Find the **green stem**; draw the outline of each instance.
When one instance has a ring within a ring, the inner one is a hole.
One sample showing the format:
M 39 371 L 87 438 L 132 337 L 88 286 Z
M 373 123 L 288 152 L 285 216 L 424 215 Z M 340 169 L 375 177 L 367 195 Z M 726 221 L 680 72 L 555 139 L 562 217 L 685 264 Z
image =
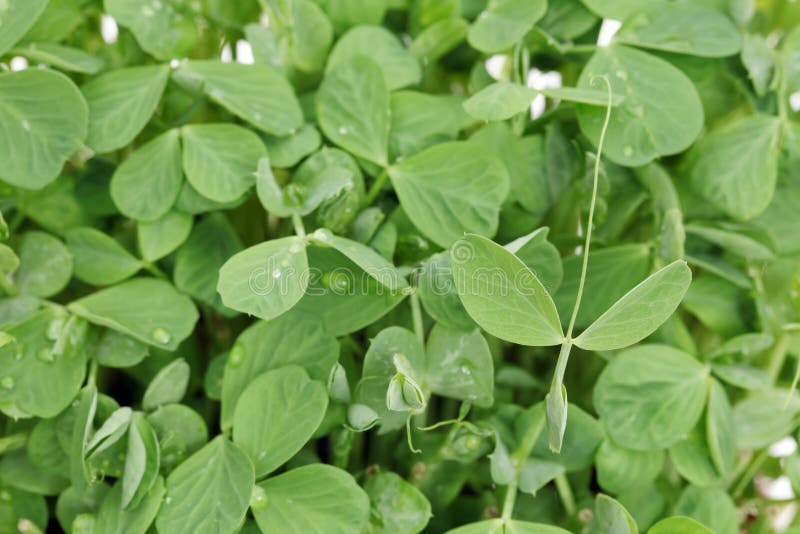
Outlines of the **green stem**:
M 558 358 L 550 391 L 551 393 L 556 392 L 560 392 L 561 387 L 565 373 L 572 345 L 572 340 L 567 340 L 562 343 Z
M 589 54 L 594 53 L 597 49 L 597 44 L 578 44 L 574 45 L 562 45 L 562 52 L 565 54 Z
M 572 517 L 576 511 L 576 502 L 568 480 L 565 473 L 561 473 L 555 477 L 555 485 L 558 493 L 568 517 Z
M 162 279 L 166 279 L 168 278 L 164 272 L 156 265 L 148 262 L 143 264 L 143 268 L 155 276 Z
M 303 238 L 306 236 L 306 232 L 304 226 L 301 216 L 296 213 L 292 215 L 292 221 L 296 235 L 301 238 Z
M 508 485 L 503 505 L 501 519 L 505 522 L 510 521 L 515 503 L 517 491 L 517 477 L 515 476 Z
M 505 521 L 511 520 L 516 497 L 519 475 L 524 464 L 534 447 L 544 427 L 545 421 L 545 412 L 543 408 L 538 413 L 536 418 L 523 436 L 519 446 L 512 455 L 512 461 L 515 467 L 515 474 L 508 486 L 503 506 L 502 514 L 501 518 Z
M 738 499 L 743 493 L 758 470 L 767 459 L 769 455 L 769 450 L 768 448 L 761 451 L 751 462 L 732 492 L 733 499 Z
M 767 370 L 773 384 L 775 384 L 784 365 L 791 338 L 788 333 L 784 333 L 779 336 L 770 353 Z
M 418 293 L 416 291 L 410 294 L 410 303 L 412 315 L 412 319 L 414 331 L 421 344 L 424 345 L 424 329 Z
M 383 169 L 371 186 L 365 198 L 364 205 L 368 206 L 372 204 L 382 189 L 385 183 L 388 178 L 388 169 Z

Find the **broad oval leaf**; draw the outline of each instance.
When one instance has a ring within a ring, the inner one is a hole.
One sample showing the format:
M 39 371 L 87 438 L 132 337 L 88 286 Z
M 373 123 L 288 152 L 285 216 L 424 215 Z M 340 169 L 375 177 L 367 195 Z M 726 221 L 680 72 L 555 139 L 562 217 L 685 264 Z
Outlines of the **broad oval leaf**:
M 368 57 L 359 55 L 337 65 L 326 74 L 317 93 L 317 115 L 320 127 L 326 136 L 336 144 L 356 155 L 382 166 L 386 166 L 388 162 L 388 138 L 390 122 L 390 111 L 389 90 L 381 70 L 377 64 Z
M 695 86 L 681 71 L 664 60 L 629 47 L 616 45 L 598 49 L 581 73 L 577 84 L 579 88 L 596 88 L 592 81 L 595 76 L 606 76 L 614 93 L 624 97 L 621 103 L 612 109 L 610 123 L 604 145 L 604 155 L 616 163 L 627 166 L 643 165 L 660 156 L 675 154 L 688 148 L 699 134 L 703 125 L 703 108 Z M 605 117 L 605 109 L 597 106 L 578 105 L 578 119 L 582 131 L 594 144 L 598 142 Z
M 154 221 L 168 212 L 178 197 L 183 180 L 179 130 L 173 129 L 158 136 L 135 150 L 115 171 L 110 182 L 110 193 L 114 203 L 123 214 L 131 218 L 144 221 Z
M 161 406 L 146 416 L 148 422 L 153 428 L 158 438 L 162 468 L 169 471 L 182 462 L 185 458 L 201 448 L 208 441 L 208 429 L 202 416 L 190 408 L 182 404 L 168 404 Z
M 596 465 L 598 483 L 606 491 L 617 494 L 630 487 L 640 487 L 654 480 L 662 469 L 664 464 L 665 456 L 662 450 L 640 451 L 632 450 L 617 445 L 606 439 L 598 450 L 595 461 Z
M 133 506 L 123 509 L 120 505 L 123 482 L 119 481 L 108 492 L 103 500 L 97 513 L 97 518 L 94 526 L 97 531 L 112 534 L 145 534 L 155 518 L 160 507 L 165 493 L 164 479 L 158 478 L 150 489 L 142 498 L 138 505 Z
M 195 124 L 182 127 L 181 131 L 183 168 L 187 179 L 198 192 L 209 199 L 219 202 L 228 202 L 240 198 L 255 182 L 254 176 L 260 158 L 266 156 L 265 146 L 258 136 L 245 128 L 231 124 Z
M 414 534 L 423 530 L 431 516 L 431 504 L 422 492 L 398 475 L 388 471 L 380 471 L 365 483 L 364 489 L 372 501 L 374 510 L 379 515 L 380 526 L 373 523 L 372 527 L 376 534 Z
M 196 60 L 183 63 L 178 71 L 180 76 L 185 76 L 202 84 L 203 89 L 210 98 L 237 116 L 269 134 L 280 136 L 293 134 L 303 123 L 302 111 L 292 87 L 280 73 L 263 65 L 247 65 L 239 63 L 225 63 L 209 60 Z
M 614 41 L 639 47 L 704 57 L 724 57 L 736 54 L 741 49 L 741 36 L 731 20 L 717 10 L 707 7 L 686 3 L 674 3 L 664 2 L 649 6 L 627 19 L 614 37 Z
M 167 404 L 180 402 L 185 394 L 189 381 L 191 370 L 189 365 L 183 358 L 179 358 L 164 366 L 153 378 L 145 391 L 142 402 L 142 408 L 148 411 L 152 410 L 162 405 Z
M 538 91 L 517 83 L 507 82 L 497 82 L 486 87 L 477 92 L 464 102 L 463 107 L 469 115 L 480 120 L 489 121 L 506 120 L 521 112 L 528 110 L 532 101 L 537 96 Z
M 340 38 L 329 55 L 326 68 L 328 72 L 340 64 L 345 64 L 352 58 L 359 55 L 364 55 L 365 51 L 369 51 L 369 57 L 373 58 L 381 70 L 387 86 L 390 91 L 418 83 L 421 77 L 421 69 L 416 57 L 408 51 L 393 33 L 380 26 L 358 26 L 351 29 Z
M 193 219 L 191 215 L 175 210 L 171 210 L 159 218 L 153 221 L 139 221 L 137 225 L 137 239 L 142 258 L 146 261 L 151 262 L 158 260 L 175 250 L 189 237 L 193 224 Z
M 167 494 L 155 520 L 159 532 L 182 534 L 232 532 L 244 521 L 254 484 L 254 475 L 252 463 L 246 454 L 237 446 L 220 435 L 179 465 L 167 478 Z
M 198 31 L 193 20 L 194 14 L 192 8 L 183 2 L 175 0 L 142 3 L 138 0 L 104 0 L 104 8 L 118 23 L 129 28 L 142 48 L 159 60 L 167 60 L 186 56 L 198 40 Z
M 348 472 L 326 464 L 312 464 L 296 468 L 259 484 L 251 505 L 252 511 L 262 532 L 280 532 L 290 534 L 303 534 L 317 530 L 323 525 L 326 534 L 355 534 L 365 531 L 368 522 L 370 509 L 369 498 Z
M 13 45 L 23 37 L 40 16 L 45 9 L 49 0 L 24 0 L 20 1 L 9 2 L 3 5 L 2 16 L 2 25 L 0 25 L 0 55 L 4 55 Z
M 543 285 L 521 260 L 501 246 L 484 237 L 476 235 L 468 235 L 462 240 L 457 242 L 451 250 L 453 273 L 457 291 L 467 311 L 474 320 L 489 333 L 504 340 L 524 345 L 541 346 L 557 345 L 563 342 L 563 334 L 555 305 Z
M 760 214 L 766 209 L 773 197 L 778 173 L 778 147 L 782 122 L 776 117 L 764 115 L 754 115 L 740 119 L 710 133 L 701 139 L 694 150 L 690 178 L 693 189 L 714 205 L 735 219 L 748 220 Z
M 119 282 L 135 274 L 142 266 L 141 261 L 132 255 L 110 236 L 96 229 L 87 227 L 80 227 L 66 231 L 67 246 L 73 257 L 75 276 L 88 283 L 96 285 L 107 285 Z
M 269 474 L 292 457 L 311 437 L 321 423 L 328 405 L 328 398 L 326 390 L 322 383 L 311 379 L 301 367 L 290 365 L 266 372 L 251 382 L 242 393 L 236 406 L 233 422 L 233 439 L 248 455 L 254 464 L 257 478 Z
M 16 285 L 20 293 L 45 298 L 57 294 L 66 286 L 72 276 L 73 266 L 73 259 L 67 247 L 57 238 L 44 232 L 36 231 L 29 231 L 22 235 L 17 250 L 19 257 L 19 266 L 15 274 Z
M 4 134 L 0 143 L 0 159 L 3 163 L 0 173 L 0 179 L 12 185 L 27 189 L 40 189 L 57 177 L 67 159 L 78 150 L 86 137 L 88 126 L 88 106 L 74 83 L 63 74 L 43 69 L 26 69 L 21 71 L 0 74 L 0 121 L 3 125 Z M 12 22 L 4 17 L 3 26 Z
M 487 53 L 497 52 L 509 48 L 525 36 L 535 23 L 544 16 L 547 8 L 547 0 L 490 0 L 485 9 L 471 26 L 467 35 L 467 40 L 473 47 L 482 52 Z
M 175 350 L 182 341 L 190 335 L 198 318 L 197 311 L 189 298 L 179 293 L 172 285 L 165 281 L 151 278 L 137 278 L 94 293 L 71 303 L 68 307 L 71 311 L 98 325 L 105 326 L 129 335 L 145 343 L 171 351 Z
M 491 406 L 494 400 L 494 369 L 492 357 L 487 343 L 478 329 L 467 331 L 457 330 L 436 324 L 429 334 L 426 351 L 425 381 L 433 393 L 443 396 L 467 401 L 479 406 Z
M 647 337 L 666 321 L 679 305 L 691 282 L 691 271 L 684 260 L 677 260 L 658 271 L 633 288 L 615 303 L 574 340 L 575 345 L 586 350 L 613 350 L 627 347 Z
M 595 500 L 594 513 L 586 531 L 587 534 L 638 534 L 638 529 L 636 523 L 624 506 L 616 500 L 606 495 L 599 493 Z
M 700 417 L 706 401 L 708 369 L 686 353 L 664 345 L 643 345 L 622 352 L 611 361 L 600 375 L 593 393 L 595 407 L 604 423 L 609 436 L 617 443 L 635 450 L 650 450 L 668 447 L 688 434 Z
M 95 152 L 102 153 L 113 151 L 130 143 L 141 131 L 150 119 L 160 99 L 166 85 L 169 74 L 168 65 L 160 66 L 138 66 L 111 71 L 91 80 L 82 86 L 81 90 L 89 108 L 89 121 L 87 143 Z
M 289 310 L 303 297 L 309 282 L 308 262 L 305 243 L 300 237 L 285 237 L 256 245 L 234 255 L 220 268 L 217 289 L 225 305 L 235 310 L 267 320 L 274 318 Z
M 652 526 L 647 532 L 647 534 L 713 534 L 713 531 L 691 518 L 682 516 L 677 516 L 664 519 Z
M 426 236 L 442 247 L 448 247 L 468 232 L 491 237 L 497 230 L 500 207 L 509 191 L 509 176 L 503 164 L 487 150 L 472 143 L 462 141 L 438 144 L 396 164 L 389 168 L 388 172 L 395 190 L 406 213 L 417 228 Z

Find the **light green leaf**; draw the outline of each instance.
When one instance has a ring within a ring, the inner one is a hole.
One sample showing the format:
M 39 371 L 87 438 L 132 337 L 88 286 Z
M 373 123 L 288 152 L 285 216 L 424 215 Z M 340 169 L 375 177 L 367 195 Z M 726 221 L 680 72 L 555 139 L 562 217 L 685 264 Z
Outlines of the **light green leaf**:
M 104 0 L 105 11 L 121 25 L 129 28 L 142 48 L 157 59 L 167 61 L 173 58 L 186 57 L 198 40 L 198 32 L 194 20 L 195 14 L 189 6 L 180 0 L 167 0 L 156 2 L 143 3 L 138 0 Z
M 47 64 L 63 70 L 87 74 L 93 74 L 99 71 L 104 65 L 103 59 L 79 49 L 54 43 L 42 42 L 29 44 L 25 47 L 12 49 L 11 53 L 25 57 L 34 62 Z
M 211 213 L 195 226 L 186 242 L 179 248 L 175 255 L 175 265 L 173 276 L 176 287 L 183 292 L 197 299 L 222 309 L 221 299 L 216 290 L 219 270 L 226 261 L 243 249 L 237 233 L 222 213 Z
M 601 373 L 593 393 L 594 405 L 606 427 L 608 434 L 615 442 L 635 450 L 649 450 L 667 447 L 678 441 L 692 429 L 700 417 L 706 401 L 708 369 L 686 353 L 664 345 L 644 345 L 624 351 L 614 358 Z
M 743 233 L 736 232 L 734 228 L 729 229 L 710 226 L 696 223 L 685 225 L 686 233 L 694 235 L 719 246 L 730 252 L 749 260 L 762 261 L 768 261 L 774 259 L 775 255 L 771 249 L 753 238 Z
M 710 386 L 706 419 L 706 439 L 714 464 L 719 472 L 723 477 L 728 476 L 736 466 L 737 457 L 736 436 L 734 426 L 734 416 L 724 388 L 718 381 L 712 380 Z
M 141 146 L 125 159 L 113 174 L 110 184 L 110 193 L 114 203 L 122 214 L 134 219 L 146 221 L 154 221 L 168 212 L 177 199 L 183 180 L 179 130 L 173 129 L 162 134 Z
M 152 427 L 158 437 L 162 468 L 169 471 L 181 463 L 185 458 L 201 448 L 208 441 L 208 430 L 202 416 L 190 408 L 182 404 L 168 404 L 161 406 L 146 416 L 148 422 Z
M 529 493 L 535 497 L 539 490 L 558 476 L 563 474 L 565 470 L 563 466 L 559 463 L 535 459 L 527 459 L 521 468 L 519 475 L 519 490 L 525 493 Z
M 338 40 L 328 59 L 326 69 L 327 73 L 341 64 L 347 64 L 351 59 L 368 51 L 368 55 L 381 69 L 387 86 L 390 91 L 418 83 L 421 78 L 421 69 L 416 57 L 407 50 L 396 36 L 385 28 L 378 26 L 357 26 L 346 33 Z
M 772 382 L 768 372 L 762 369 L 745 365 L 729 364 L 712 364 L 712 370 L 715 375 L 726 383 L 748 390 L 756 390 L 769 388 Z
M 22 235 L 17 250 L 19 258 L 19 266 L 15 274 L 15 282 L 19 291 L 24 294 L 45 298 L 59 293 L 67 284 L 71 278 L 73 267 L 73 259 L 67 247 L 58 239 L 47 233 L 36 231 L 29 231 Z
M 176 210 L 172 210 L 153 221 L 138 221 L 137 226 L 137 240 L 142 257 L 145 261 L 153 262 L 162 258 L 176 249 L 188 238 L 192 229 L 193 219 L 191 215 Z
M 40 69 L 26 69 L 21 71 L 0 74 L 0 121 L 4 128 L 4 134 L 0 140 L 0 158 L 3 162 L 0 179 L 12 185 L 27 189 L 40 189 L 55 179 L 61 171 L 66 160 L 79 149 L 87 135 L 88 111 L 86 103 L 74 83 L 64 75 L 53 71 Z
M 464 102 L 463 106 L 467 113 L 477 119 L 487 121 L 507 120 L 517 114 L 528 110 L 532 101 L 537 96 L 538 91 L 517 83 L 501 81 L 487 86 L 476 93 Z
M 293 134 L 303 123 L 302 111 L 292 88 L 283 76 L 271 68 L 261 65 L 247 65 L 239 63 L 225 63 L 209 60 L 195 60 L 183 63 L 178 71 L 179 75 L 200 83 L 209 97 L 232 113 L 267 133 L 278 136 Z
M 735 534 L 739 532 L 739 524 L 736 506 L 729 495 L 722 489 L 715 487 L 709 487 L 687 486 L 676 503 L 674 510 L 674 514 L 690 517 L 707 527 L 716 534 Z
M 552 299 L 536 276 L 515 256 L 502 247 L 483 237 L 475 235 L 469 235 L 454 245 L 451 251 L 454 278 L 459 295 L 467 311 L 476 322 L 489 333 L 504 340 L 524 345 L 545 346 L 561 344 L 563 337 L 559 317 Z
M 469 29 L 467 21 L 462 18 L 447 18 L 438 21 L 424 29 L 420 34 L 416 36 L 409 49 L 424 65 L 436 61 L 455 47 L 466 37 Z
M 166 281 L 149 278 L 137 278 L 106 289 L 101 290 L 71 303 L 68 307 L 71 311 L 98 325 L 105 326 L 129 335 L 142 342 L 167 350 L 174 351 L 183 340 L 190 335 L 198 318 L 197 311 L 189 298 L 177 292 L 173 286 Z
M 332 466 L 321 464 L 314 464 L 296 468 L 259 484 L 255 493 L 259 497 L 251 502 L 251 507 L 259 527 L 264 532 L 278 531 L 289 534 L 304 534 L 317 530 L 323 525 L 326 534 L 355 534 L 365 531 L 368 522 L 370 509 L 369 498 L 349 473 Z
M 96 285 L 110 285 L 121 281 L 135 274 L 142 266 L 141 261 L 132 255 L 110 236 L 98 230 L 88 227 L 81 227 L 68 230 L 65 235 L 68 247 L 73 257 L 75 276 L 85 282 Z
M 124 474 L 122 480 L 122 489 L 120 505 L 124 509 L 138 506 L 157 481 L 160 462 L 160 452 L 157 438 L 152 428 L 141 413 L 133 413 L 128 432 L 128 446 L 125 461 Z
M 257 135 L 246 129 L 232 124 L 195 124 L 181 127 L 183 169 L 187 179 L 198 192 L 209 199 L 219 202 L 227 202 L 239 199 L 254 183 L 254 175 L 260 158 L 266 156 L 266 148 Z
M 733 424 L 736 434 L 736 444 L 739 449 L 756 449 L 766 447 L 790 433 L 794 427 L 794 419 L 800 411 L 800 399 L 796 393 L 778 389 L 764 389 L 753 393 L 735 404 L 733 411 L 734 420 Z
M 174 534 L 209 534 L 234 531 L 243 521 L 248 507 L 254 482 L 253 466 L 246 454 L 238 447 L 220 435 L 179 465 L 167 478 L 167 494 L 155 520 L 158 531 Z
M 300 237 L 285 237 L 256 245 L 234 255 L 220 268 L 217 289 L 225 305 L 235 310 L 267 320 L 274 318 L 289 310 L 302 298 L 309 283 L 308 262 L 305 243 Z
M 663 450 L 638 451 L 625 448 L 617 445 L 611 441 L 605 440 L 597 451 L 596 462 L 597 477 L 599 485 L 606 491 L 617 494 L 631 487 L 641 487 L 654 480 L 662 469 L 664 464 L 665 456 Z
M 563 266 L 559 251 L 553 244 L 548 241 L 549 227 L 542 227 L 505 245 L 505 248 L 514 254 L 536 275 L 551 295 L 555 293 L 561 284 L 563 277 Z
M 305 124 L 295 133 L 284 137 L 264 136 L 264 143 L 266 144 L 271 164 L 277 168 L 286 168 L 294 166 L 298 163 L 305 157 L 316 151 L 321 146 L 321 137 L 318 130 L 313 126 L 309 124 Z
M 315 72 L 321 70 L 325 63 L 326 58 L 333 39 L 333 30 L 330 22 L 325 14 L 315 2 L 308 0 L 292 0 L 291 5 L 292 14 L 290 48 L 289 53 L 294 65 L 305 72 Z
M 432 256 L 422 264 L 417 284 L 418 293 L 425 311 L 438 322 L 449 327 L 464 330 L 468 330 L 475 327 L 475 323 L 467 313 L 457 293 L 454 280 L 450 255 L 447 251 Z
M 599 48 L 582 71 L 577 84 L 579 88 L 590 89 L 598 87 L 591 82 L 594 76 L 607 76 L 613 93 L 623 95 L 624 99 L 619 106 L 612 109 L 609 129 L 605 138 L 604 155 L 617 164 L 629 166 L 644 165 L 657 157 L 678 153 L 688 148 L 700 132 L 703 124 L 703 110 L 697 91 L 691 81 L 679 70 L 666 61 L 635 49 L 618 45 Z M 593 143 L 597 144 L 605 117 L 605 109 L 597 106 L 579 105 L 577 109 L 581 130 Z
M 364 487 L 378 516 L 377 520 L 373 521 L 371 526 L 373 532 L 383 534 L 415 534 L 422 531 L 426 526 L 431 515 L 431 506 L 427 498 L 415 487 L 393 472 L 385 471 L 378 471 L 373 477 L 368 479 Z
M 647 534 L 713 534 L 713 532 L 693 519 L 681 516 L 677 516 L 664 519 L 652 526 L 647 532 Z
M 664 323 L 679 305 L 691 282 L 691 271 L 684 260 L 677 260 L 650 276 L 623 296 L 573 341 L 575 345 L 586 350 L 611 350 L 623 348 L 634 344 L 648 336 Z
M 509 48 L 524 37 L 537 21 L 545 15 L 548 3 L 544 0 L 490 0 L 487 6 L 470 28 L 467 37 L 469 43 L 478 50 L 485 53 L 497 52 Z
M 130 143 L 141 131 L 150 119 L 162 95 L 170 72 L 167 65 L 159 66 L 139 66 L 113 70 L 91 80 L 82 86 L 81 90 L 89 106 L 89 130 L 86 142 L 95 152 L 102 153 L 113 151 Z
M 127 431 L 129 427 L 133 411 L 128 407 L 121 407 L 116 410 L 105 420 L 100 428 L 94 433 L 89 441 L 85 445 L 83 453 L 84 457 L 91 458 L 97 455 L 111 446 L 118 442 Z
M 138 505 L 123 509 L 120 505 L 123 483 L 119 480 L 106 495 L 97 514 L 95 525 L 95 531 L 110 534 L 145 534 L 155 518 L 165 493 L 165 488 L 163 479 L 159 477 L 150 489 L 142 498 Z
M 388 89 L 383 74 L 377 64 L 367 57 L 359 55 L 341 63 L 327 73 L 323 80 L 317 93 L 317 116 L 321 129 L 330 140 L 353 154 L 385 167 L 388 162 L 388 142 L 390 106 Z
M 491 406 L 494 400 L 493 392 L 494 386 L 494 370 L 492 357 L 488 345 L 478 329 L 466 331 L 452 329 L 436 323 L 429 335 L 426 350 L 427 354 L 425 372 L 425 380 L 432 392 L 442 396 L 468 401 L 478 406 Z
M 136 365 L 149 355 L 149 350 L 147 345 L 127 335 L 112 329 L 106 329 L 101 335 L 95 350 L 94 357 L 101 365 L 108 367 L 118 367 L 122 368 Z
M 491 237 L 497 230 L 500 207 L 508 192 L 509 180 L 506 170 L 500 161 L 487 150 L 472 143 L 462 141 L 439 144 L 390 167 L 388 173 L 403 208 L 413 223 L 424 235 L 443 247 L 448 247 L 467 232 Z
M 189 364 L 183 359 L 179 358 L 164 366 L 153 378 L 145 391 L 142 402 L 142 408 L 148 412 L 162 405 L 181 402 L 180 401 L 186 393 L 191 371 Z
M 715 206 L 735 219 L 748 220 L 760 214 L 766 209 L 773 197 L 778 171 L 778 146 L 782 122 L 776 117 L 764 115 L 754 115 L 740 119 L 710 133 L 700 140 L 696 146 L 690 177 L 692 188 Z
M 302 316 L 298 314 L 289 314 L 267 322 L 259 321 L 242 332 L 236 340 L 230 352 L 224 374 L 222 385 L 222 396 L 221 427 L 227 430 L 232 424 L 234 411 L 241 393 L 254 378 L 267 371 L 289 365 L 302 366 L 314 380 L 327 380 L 331 369 L 338 357 L 339 347 L 334 337 L 325 333 L 316 319 L 312 316 Z
M 615 42 L 668 52 L 681 53 L 704 57 L 724 57 L 736 54 L 741 49 L 741 36 L 731 20 L 715 9 L 688 3 L 668 3 L 649 5 L 626 20 L 614 37 Z
M 608 95 L 606 90 L 581 87 L 556 87 L 539 89 L 538 92 L 552 99 L 567 101 L 597 106 L 605 108 L 609 103 Z M 625 98 L 620 94 L 612 94 L 611 103 L 611 107 L 618 106 Z
M 0 12 L 0 16 L 2 16 L 2 25 L 0 25 L 0 55 L 4 55 L 16 42 L 20 40 L 36 21 L 45 9 L 49 0 L 17 0 L 3 4 L 3 8 Z
M 628 511 L 616 500 L 604 494 L 598 494 L 595 501 L 594 512 L 592 519 L 588 526 L 587 534 L 638 534 L 638 529 L 636 523 L 633 519 Z
M 266 372 L 251 382 L 242 393 L 236 406 L 233 422 L 233 440 L 247 453 L 254 465 L 256 474 L 259 478 L 272 472 L 296 454 L 311 437 L 321 423 L 328 405 L 328 398 L 326 390 L 322 383 L 311 379 L 301 367 L 290 365 Z
M 460 98 L 447 95 L 434 95 L 413 91 L 395 91 L 390 95 L 391 113 L 391 125 L 389 135 L 389 149 L 390 161 L 397 161 L 400 157 L 407 158 L 424 149 L 441 142 L 456 140 L 466 115 Z

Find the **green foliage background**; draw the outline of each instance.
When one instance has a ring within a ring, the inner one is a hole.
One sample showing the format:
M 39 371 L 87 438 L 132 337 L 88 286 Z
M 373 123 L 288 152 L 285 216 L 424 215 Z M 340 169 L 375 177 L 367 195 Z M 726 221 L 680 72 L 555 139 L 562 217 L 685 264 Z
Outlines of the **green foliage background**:
M 775 493 L 776 478 L 800 492 L 800 457 L 790 446 L 800 426 L 800 261 L 800 6 L 789 0 L 0 0 L 0 533 L 59 531 L 78 533 L 551 533 L 675 533 L 800 532 L 793 495 Z M 609 43 L 596 44 L 615 20 L 622 24 Z

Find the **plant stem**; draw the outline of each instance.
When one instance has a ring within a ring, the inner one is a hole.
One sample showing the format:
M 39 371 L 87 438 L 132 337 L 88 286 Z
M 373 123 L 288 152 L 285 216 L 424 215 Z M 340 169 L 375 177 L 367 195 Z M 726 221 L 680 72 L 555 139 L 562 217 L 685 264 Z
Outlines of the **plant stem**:
M 292 221 L 296 235 L 299 237 L 303 238 L 306 236 L 306 232 L 304 226 L 301 216 L 296 213 L 292 215 Z
M 418 294 L 415 290 L 410 296 L 410 303 L 412 315 L 413 328 L 416 335 L 422 345 L 424 345 L 424 329 Z
M 555 485 L 560 498 L 566 512 L 567 516 L 571 517 L 575 514 L 576 508 L 576 502 L 568 480 L 565 473 L 561 473 L 555 477 Z
M 515 471 L 514 476 L 509 484 L 505 498 L 501 518 L 505 521 L 510 520 L 512 515 L 517 492 L 518 480 L 522 467 L 530 454 L 538 439 L 544 427 L 545 421 L 545 410 L 542 409 L 527 430 L 522 439 L 519 446 L 512 455 L 512 461 L 515 467 Z
M 562 343 L 555 369 L 551 388 L 550 392 L 559 392 L 563 381 L 572 345 L 571 338 Z
M 769 454 L 769 449 L 765 448 L 751 461 L 738 483 L 733 490 L 731 494 L 734 499 L 740 498 L 744 491 L 758 470 L 767 459 Z
M 508 522 L 511 518 L 516 498 L 517 490 L 517 477 L 515 476 L 508 485 L 503 505 L 501 518 L 503 522 Z
M 385 167 L 375 180 L 371 186 L 365 198 L 364 205 L 368 206 L 372 204 L 382 189 L 385 183 L 388 178 L 388 171 Z
M 790 342 L 790 336 L 786 333 L 782 333 L 776 341 L 770 353 L 767 370 L 773 384 L 774 385 L 779 376 L 785 362 L 787 352 Z

